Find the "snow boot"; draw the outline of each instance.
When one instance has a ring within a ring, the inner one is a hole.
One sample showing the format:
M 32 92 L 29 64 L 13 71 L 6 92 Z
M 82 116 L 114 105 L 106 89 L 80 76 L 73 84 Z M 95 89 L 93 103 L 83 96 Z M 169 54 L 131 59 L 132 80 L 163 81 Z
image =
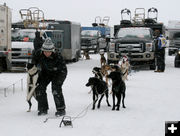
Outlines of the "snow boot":
M 43 110 L 38 112 L 38 116 L 45 115 L 48 113 L 47 110 Z
M 59 110 L 55 113 L 55 117 L 56 116 L 59 117 L 57 116 L 62 116 L 66 114 L 66 112 L 63 108 L 63 110 Z

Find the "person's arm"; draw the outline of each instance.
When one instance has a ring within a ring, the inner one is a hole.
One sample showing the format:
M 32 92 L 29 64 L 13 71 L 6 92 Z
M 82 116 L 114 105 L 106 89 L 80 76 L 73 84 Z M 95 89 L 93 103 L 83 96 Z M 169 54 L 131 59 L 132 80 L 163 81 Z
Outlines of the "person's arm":
M 57 73 L 61 75 L 61 79 L 63 83 L 67 75 L 67 67 L 65 61 L 61 55 L 62 54 L 58 54 L 58 58 L 57 69 Z

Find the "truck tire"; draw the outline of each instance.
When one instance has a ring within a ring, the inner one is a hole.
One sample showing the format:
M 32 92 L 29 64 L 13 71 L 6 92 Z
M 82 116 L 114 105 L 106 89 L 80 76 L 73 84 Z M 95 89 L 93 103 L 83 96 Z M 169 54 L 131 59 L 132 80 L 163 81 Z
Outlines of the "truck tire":
M 79 61 L 80 53 L 81 52 L 76 52 L 76 55 L 74 59 L 73 58 L 73 62 L 75 62 Z
M 171 56 L 172 56 L 172 52 L 168 50 L 168 55 Z
M 4 60 L 0 59 L 0 74 L 3 70 L 3 61 Z
M 100 50 L 98 46 L 94 51 L 95 54 L 99 53 L 99 49 Z
M 0 74 L 3 70 L 3 68 L 0 64 Z
M 151 63 L 153 64 L 150 64 L 149 68 L 150 66 L 150 70 L 155 70 L 156 66 L 155 65 L 155 60 Z

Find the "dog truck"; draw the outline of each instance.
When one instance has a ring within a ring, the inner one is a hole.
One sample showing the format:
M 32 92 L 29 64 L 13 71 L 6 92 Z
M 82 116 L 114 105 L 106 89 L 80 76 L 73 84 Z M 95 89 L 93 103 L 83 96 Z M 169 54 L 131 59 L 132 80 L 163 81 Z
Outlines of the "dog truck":
M 180 21 L 176 20 L 172 20 L 168 21 L 167 31 L 168 35 L 169 43 L 168 51 L 168 55 L 172 55 L 176 53 L 180 47 Z
M 5 5 L 0 5 L 0 72 L 4 71 L 11 70 L 11 11 L 9 7 L 4 4 Z
M 118 63 L 119 59 L 120 61 L 120 56 L 124 56 L 125 55 L 129 57 L 130 63 L 132 66 L 136 66 L 147 65 L 153 70 L 155 69 L 155 50 L 154 35 L 154 31 L 158 29 L 163 35 L 165 31 L 165 28 L 163 24 L 164 23 L 157 23 L 157 14 L 155 18 L 150 18 L 149 16 L 145 20 L 145 10 L 142 8 L 138 8 L 135 10 L 135 14 L 134 21 L 133 19 L 132 21 L 130 16 L 130 20 L 121 20 L 120 25 L 115 25 L 114 28 L 114 32 L 115 38 L 111 46 L 113 46 L 115 51 L 113 52 L 109 52 L 108 55 L 108 63 L 112 63 L 113 62 Z M 125 9 L 121 11 L 121 15 L 125 13 L 130 15 L 131 17 L 130 10 L 126 9 Z M 150 8 L 147 13 L 152 12 L 157 13 L 157 8 Z M 137 12 L 137 10 L 140 10 L 144 12 Z

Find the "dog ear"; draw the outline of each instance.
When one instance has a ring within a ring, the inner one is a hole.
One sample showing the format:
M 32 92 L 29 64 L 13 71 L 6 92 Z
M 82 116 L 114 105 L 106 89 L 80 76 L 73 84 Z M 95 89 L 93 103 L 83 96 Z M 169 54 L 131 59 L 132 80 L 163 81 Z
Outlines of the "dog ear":
M 28 62 L 26 68 L 29 69 L 31 69 L 34 65 L 35 64 L 29 63 Z

